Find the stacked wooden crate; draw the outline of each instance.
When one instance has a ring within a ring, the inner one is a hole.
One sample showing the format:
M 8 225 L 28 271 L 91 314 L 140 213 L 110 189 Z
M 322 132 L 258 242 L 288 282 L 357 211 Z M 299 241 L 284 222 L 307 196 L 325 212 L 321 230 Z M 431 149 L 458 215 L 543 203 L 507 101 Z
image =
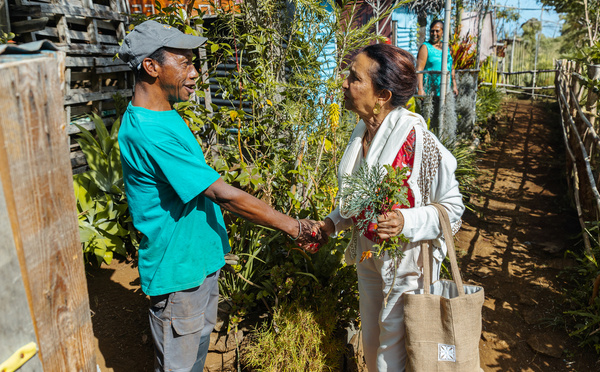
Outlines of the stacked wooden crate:
M 126 0 L 9 0 L 9 13 L 11 24 L 11 31 L 17 35 L 16 42 L 27 42 L 45 39 L 53 41 L 60 49 L 66 52 L 66 59 L 64 101 L 68 133 L 72 135 L 80 132 L 74 123 L 90 129 L 94 126 L 87 115 L 95 111 L 110 125 L 115 115 L 115 106 L 112 97 L 115 93 L 127 98 L 132 95 L 133 76 L 128 66 L 118 59 L 114 59 L 119 47 L 119 42 L 125 36 L 128 19 L 129 7 Z M 71 139 L 72 163 L 75 172 L 85 164 L 82 154 L 77 152 L 77 143 Z

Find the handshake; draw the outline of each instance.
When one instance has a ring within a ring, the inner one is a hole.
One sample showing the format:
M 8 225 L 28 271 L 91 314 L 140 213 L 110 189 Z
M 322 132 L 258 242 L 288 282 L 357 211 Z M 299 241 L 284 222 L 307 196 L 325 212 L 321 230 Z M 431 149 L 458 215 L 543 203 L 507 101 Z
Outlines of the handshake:
M 312 254 L 318 252 L 320 246 L 324 244 L 328 241 L 328 237 L 334 232 L 335 228 L 333 222 L 327 218 L 323 221 L 317 221 L 306 219 L 298 220 L 298 228 L 299 230 L 296 237 L 292 236 L 292 240 L 295 240 L 299 247 Z
M 325 221 L 316 221 L 307 219 L 297 220 L 299 229 L 297 236 L 291 235 L 293 240 L 295 240 L 298 246 L 310 253 L 316 253 L 319 249 L 319 247 L 327 242 L 329 236 L 335 232 L 335 227 L 331 219 L 325 217 Z M 393 210 L 378 216 L 377 221 L 369 226 L 370 232 L 380 240 L 386 240 L 392 237 L 397 236 L 401 233 L 404 226 L 404 218 L 402 214 L 399 210 Z

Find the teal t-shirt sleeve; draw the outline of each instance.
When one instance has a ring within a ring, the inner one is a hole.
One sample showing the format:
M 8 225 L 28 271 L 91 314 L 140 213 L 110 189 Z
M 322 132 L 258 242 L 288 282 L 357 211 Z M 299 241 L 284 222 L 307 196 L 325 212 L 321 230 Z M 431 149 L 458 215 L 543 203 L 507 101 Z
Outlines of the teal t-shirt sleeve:
M 201 152 L 197 155 L 187 150 L 183 145 L 176 141 L 172 140 L 153 144 L 152 155 L 154 160 L 164 175 L 166 179 L 178 195 L 184 204 L 190 201 L 204 191 L 217 180 L 220 178 L 220 174 L 208 166 Z

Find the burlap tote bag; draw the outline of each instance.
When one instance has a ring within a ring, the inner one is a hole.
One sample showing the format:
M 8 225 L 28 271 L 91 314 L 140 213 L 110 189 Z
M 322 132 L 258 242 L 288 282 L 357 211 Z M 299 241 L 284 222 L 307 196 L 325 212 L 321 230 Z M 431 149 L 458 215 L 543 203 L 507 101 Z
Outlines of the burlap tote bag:
M 442 280 L 431 283 L 432 251 L 428 243 L 421 243 L 423 262 L 424 290 L 404 293 L 407 361 L 406 370 L 416 372 L 435 372 L 458 371 L 463 372 L 480 371 L 479 342 L 482 329 L 482 307 L 484 300 L 484 291 L 482 287 L 473 285 L 463 285 L 457 262 L 453 239 L 446 209 L 440 205 L 432 204 L 437 208 L 443 233 L 447 247 L 454 281 Z

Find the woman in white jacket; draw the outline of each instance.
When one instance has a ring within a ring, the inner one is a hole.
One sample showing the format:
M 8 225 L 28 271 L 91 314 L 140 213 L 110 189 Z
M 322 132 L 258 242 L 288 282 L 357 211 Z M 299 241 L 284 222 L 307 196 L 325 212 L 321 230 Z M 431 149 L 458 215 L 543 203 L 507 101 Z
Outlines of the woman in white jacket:
M 386 44 L 376 44 L 364 48 L 353 60 L 343 85 L 346 108 L 358 114 L 361 119 L 354 130 L 339 167 L 338 177 L 340 193 L 344 187 L 342 176 L 356 172 L 364 163 L 371 165 L 389 165 L 408 168 L 409 207 L 379 216 L 377 230 L 369 236 L 362 235 L 354 226 L 351 216 L 343 216 L 338 206 L 322 223 L 323 232 L 332 236 L 352 226 L 353 234 L 345 256 L 348 263 L 357 265 L 363 345 L 368 371 L 403 371 L 405 367 L 403 293 L 423 287 L 422 269 L 419 241 L 434 240 L 434 276 L 438 278 L 442 260 L 446 254 L 446 247 L 441 234 L 437 211 L 430 203 L 439 203 L 447 209 L 454 233 L 458 230 L 464 206 L 454 174 L 457 164 L 453 156 L 426 127 L 422 117 L 403 108 L 415 91 L 417 84 L 414 57 L 402 49 Z M 402 234 L 409 240 L 403 249 L 405 255 L 395 268 L 389 256 L 375 257 L 356 263 L 364 251 L 371 250 L 376 238 L 385 239 Z M 386 305 L 383 300 L 389 292 Z

